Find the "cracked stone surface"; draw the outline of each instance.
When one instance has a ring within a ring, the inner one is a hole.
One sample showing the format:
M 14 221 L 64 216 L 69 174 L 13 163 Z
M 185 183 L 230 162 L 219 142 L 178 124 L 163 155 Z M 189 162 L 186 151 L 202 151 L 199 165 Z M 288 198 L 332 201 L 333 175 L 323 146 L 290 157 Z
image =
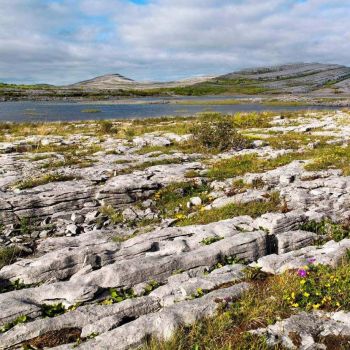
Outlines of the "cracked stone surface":
M 270 127 L 245 129 L 244 133 L 260 137 L 252 147 L 238 151 L 231 150 L 213 155 L 182 152 L 175 147 L 192 139 L 190 135 L 180 135 L 170 132 L 152 132 L 136 136 L 129 140 L 108 136 L 103 138 L 75 133 L 63 136 L 49 135 L 36 135 L 13 138 L 0 143 L 0 248 L 17 247 L 23 254 L 0 269 L 0 327 L 16 321 L 18 317 L 26 315 L 29 322 L 15 325 L 0 335 L 0 349 L 14 349 L 38 337 L 66 329 L 77 328 L 83 341 L 77 349 L 136 349 L 152 336 L 168 339 L 179 326 L 190 325 L 205 317 L 214 316 L 219 309 L 237 299 L 246 291 L 257 286 L 247 277 L 254 266 L 271 275 L 301 268 L 311 257 L 316 263 L 337 267 L 350 249 L 350 238 L 334 240 L 323 234 L 308 231 L 302 224 L 327 220 L 340 224 L 350 219 L 350 176 L 336 168 L 311 171 L 304 169 L 312 160 L 301 156 L 287 164 L 257 173 L 246 172 L 233 178 L 217 179 L 208 176 L 208 170 L 216 161 L 255 154 L 258 160 L 272 160 L 318 148 L 318 139 L 297 148 L 274 148 L 268 137 L 292 133 L 316 137 L 327 136 L 327 145 L 347 145 L 350 138 L 349 114 L 339 111 L 319 115 L 314 112 L 290 119 L 277 115 L 271 118 Z M 350 337 L 349 313 L 340 311 L 335 313 L 317 312 L 301 313 L 254 332 L 266 336 L 270 345 L 280 344 L 291 349 L 325 349 L 324 340 L 328 335 Z M 278 193 L 284 208 L 261 215 L 239 215 L 205 224 L 180 225 L 182 212 L 189 219 L 234 206 L 268 203 L 272 193 Z M 203 193 L 189 194 L 184 205 L 179 205 L 171 213 L 156 205 L 157 198 L 167 186 L 185 182 L 206 188 Z M 20 181 L 36 179 L 52 173 L 71 177 L 66 180 L 20 189 Z M 60 303 L 70 311 L 51 318 L 43 317 L 43 305 L 56 305 Z M 68 147 L 89 150 L 87 154 L 70 157 L 61 150 Z M 124 296 L 118 302 L 110 296 L 114 293 L 129 293 L 133 295 Z M 24 225 L 22 219 L 37 218 L 35 226 Z M 52 151 L 35 152 L 37 146 L 58 148 Z M 55 349 L 72 349 L 72 344 L 60 344 Z M 48 168 L 48 162 L 59 165 L 53 169 Z M 239 180 L 244 186 L 232 189 Z

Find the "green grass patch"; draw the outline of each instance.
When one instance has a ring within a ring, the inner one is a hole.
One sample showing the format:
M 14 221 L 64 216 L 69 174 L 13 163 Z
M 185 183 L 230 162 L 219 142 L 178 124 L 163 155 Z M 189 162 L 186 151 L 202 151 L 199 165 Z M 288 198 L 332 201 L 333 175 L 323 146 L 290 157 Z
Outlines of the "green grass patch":
M 300 160 L 308 157 L 303 153 L 290 153 L 271 159 L 264 159 L 260 158 L 255 154 L 246 155 L 233 157 L 231 158 L 222 160 L 213 164 L 209 169 L 207 175 L 209 178 L 214 179 L 221 180 L 238 176 L 241 176 L 247 173 L 262 173 L 266 171 L 274 169 L 288 164 L 295 160 Z
M 19 189 L 21 190 L 28 189 L 43 185 L 48 183 L 55 182 L 61 182 L 75 180 L 78 178 L 76 176 L 66 175 L 54 173 L 50 173 L 52 174 L 47 174 L 40 177 L 32 178 L 25 179 L 15 184 L 14 187 Z
M 293 149 L 295 150 L 312 143 L 318 142 L 318 147 L 323 147 L 326 145 L 326 141 L 330 141 L 331 137 L 319 136 L 309 134 L 290 132 L 285 134 L 281 134 L 264 138 L 264 141 L 268 142 L 270 146 L 276 149 Z
M 175 216 L 182 217 L 191 212 L 191 209 L 187 208 L 187 203 L 191 197 L 201 197 L 203 204 L 208 202 L 208 193 L 210 189 L 206 184 L 198 185 L 193 182 L 184 182 L 178 183 L 171 184 L 164 188 L 160 190 L 154 195 L 153 199 L 155 200 L 157 212 L 158 210 L 162 216 L 167 217 L 171 217 Z
M 305 166 L 306 170 L 312 171 L 316 171 L 332 169 L 341 169 L 344 176 L 350 176 L 350 146 L 344 147 L 337 146 L 333 146 L 327 148 L 322 152 L 314 159 L 312 163 Z
M 347 221 L 342 223 L 334 223 L 328 219 L 324 219 L 323 221 L 317 222 L 313 220 L 302 224 L 300 227 L 301 230 L 312 232 L 316 233 L 316 234 L 324 237 L 320 243 L 325 242 L 331 240 L 338 242 L 346 238 L 350 238 L 350 222 Z
M 101 113 L 102 111 L 98 109 L 84 109 L 80 111 L 83 113 Z
M 272 193 L 266 202 L 258 202 L 258 201 L 241 204 L 230 204 L 221 208 L 209 210 L 200 211 L 193 216 L 192 217 L 184 218 L 178 221 L 177 225 L 180 226 L 196 225 L 200 224 L 201 225 L 219 221 L 233 218 L 239 216 L 248 215 L 254 218 L 258 217 L 266 213 L 271 212 L 278 212 L 282 210 L 282 206 L 280 200 L 278 192 Z
M 164 159 L 151 161 L 147 161 L 143 163 L 133 166 L 123 169 L 118 171 L 116 175 L 121 175 L 133 173 L 135 171 L 141 171 L 153 166 L 164 165 L 176 164 L 180 164 L 184 161 L 180 158 L 173 158 L 171 159 Z

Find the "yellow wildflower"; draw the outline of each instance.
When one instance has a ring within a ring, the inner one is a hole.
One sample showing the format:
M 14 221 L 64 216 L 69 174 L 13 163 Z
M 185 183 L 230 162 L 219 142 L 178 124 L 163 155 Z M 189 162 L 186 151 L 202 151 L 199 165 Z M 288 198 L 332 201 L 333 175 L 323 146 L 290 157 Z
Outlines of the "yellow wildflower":
M 319 310 L 320 304 L 314 304 L 313 307 L 313 309 L 317 310 L 318 308 Z
M 306 297 L 309 297 L 310 295 L 310 294 L 306 292 L 305 291 L 303 295 Z
M 299 308 L 299 304 L 298 303 L 294 303 L 293 305 L 292 303 L 292 306 L 297 308 L 298 306 Z
M 176 217 L 176 219 L 184 219 L 185 217 L 185 215 L 181 214 L 177 214 Z

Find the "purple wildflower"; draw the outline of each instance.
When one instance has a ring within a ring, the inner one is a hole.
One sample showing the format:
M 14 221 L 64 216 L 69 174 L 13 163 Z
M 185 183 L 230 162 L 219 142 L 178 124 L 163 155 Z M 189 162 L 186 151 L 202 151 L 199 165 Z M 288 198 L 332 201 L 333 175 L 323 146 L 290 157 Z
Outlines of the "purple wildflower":
M 299 269 L 298 271 L 298 275 L 301 277 L 306 277 L 307 275 L 307 271 L 303 269 Z
M 310 264 L 313 264 L 316 260 L 316 258 L 310 258 L 308 260 L 307 258 L 307 262 Z

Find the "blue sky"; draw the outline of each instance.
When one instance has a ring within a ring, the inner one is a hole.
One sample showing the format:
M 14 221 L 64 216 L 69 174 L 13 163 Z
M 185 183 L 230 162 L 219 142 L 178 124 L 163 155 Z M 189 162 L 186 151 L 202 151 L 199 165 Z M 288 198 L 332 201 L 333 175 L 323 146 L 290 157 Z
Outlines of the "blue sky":
M 350 2 L 335 0 L 103 0 L 0 0 L 0 81 L 13 82 L 66 84 L 109 73 L 119 73 L 136 80 L 171 80 L 184 78 L 189 76 L 221 74 L 248 67 L 271 65 L 292 62 L 318 62 L 350 65 Z

